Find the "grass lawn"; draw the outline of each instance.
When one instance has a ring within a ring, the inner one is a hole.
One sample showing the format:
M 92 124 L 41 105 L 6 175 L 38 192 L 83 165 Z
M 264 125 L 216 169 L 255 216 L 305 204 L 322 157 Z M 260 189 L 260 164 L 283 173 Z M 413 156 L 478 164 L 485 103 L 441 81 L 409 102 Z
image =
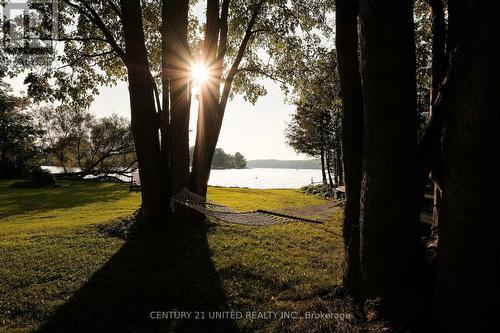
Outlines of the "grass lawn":
M 195 315 L 208 317 L 214 311 L 295 311 L 301 316 L 307 311 L 339 313 L 344 308 L 329 296 L 335 285 L 340 284 L 343 249 L 341 234 L 341 209 L 336 210 L 329 221 L 321 225 L 301 223 L 256 227 L 218 223 L 200 225 L 187 221 L 180 225 L 163 229 L 145 239 L 124 240 L 104 231 L 110 225 L 135 211 L 140 202 L 140 194 L 128 191 L 127 184 L 84 182 L 61 182 L 59 187 L 47 189 L 9 188 L 13 181 L 0 181 L 0 332 L 26 332 L 36 330 L 47 332 L 92 332 L 108 330 L 111 326 L 118 331 L 202 332 L 206 331 L 325 332 L 344 329 L 348 323 L 341 320 L 319 319 L 254 318 L 245 312 L 243 318 L 235 320 L 191 320 L 151 319 L 151 311 L 200 311 Z M 326 201 L 291 190 L 264 190 L 221 188 L 209 188 L 209 199 L 238 210 L 279 210 L 283 208 L 322 205 Z

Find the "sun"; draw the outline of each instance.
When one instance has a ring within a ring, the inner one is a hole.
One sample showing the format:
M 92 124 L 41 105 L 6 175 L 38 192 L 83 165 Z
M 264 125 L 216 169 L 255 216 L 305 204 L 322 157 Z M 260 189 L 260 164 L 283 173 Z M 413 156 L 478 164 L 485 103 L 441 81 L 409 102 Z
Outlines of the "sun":
M 195 82 L 199 84 L 203 83 L 208 79 L 209 75 L 208 69 L 202 64 L 200 63 L 196 63 L 192 65 L 191 70 L 191 74 L 192 78 Z

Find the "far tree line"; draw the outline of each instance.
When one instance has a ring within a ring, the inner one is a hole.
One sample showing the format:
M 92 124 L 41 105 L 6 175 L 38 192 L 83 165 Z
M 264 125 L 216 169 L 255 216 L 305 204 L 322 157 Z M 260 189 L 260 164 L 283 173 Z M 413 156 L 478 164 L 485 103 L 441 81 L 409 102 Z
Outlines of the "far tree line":
M 215 148 L 214 154 L 211 165 L 212 169 L 233 169 L 231 168 L 239 169 L 246 168 L 247 164 L 246 159 L 240 152 L 236 152 L 234 155 L 227 153 L 221 148 Z M 193 145 L 190 149 L 190 157 L 191 162 L 194 154 L 195 147 Z

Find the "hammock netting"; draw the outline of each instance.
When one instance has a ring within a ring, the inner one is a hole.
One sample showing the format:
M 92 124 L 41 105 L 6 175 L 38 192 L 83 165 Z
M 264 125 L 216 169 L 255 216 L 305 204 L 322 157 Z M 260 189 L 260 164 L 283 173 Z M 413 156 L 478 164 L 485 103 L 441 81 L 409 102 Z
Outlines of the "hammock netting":
M 243 212 L 239 212 L 222 205 L 211 202 L 205 198 L 184 188 L 184 189 L 172 197 L 171 202 L 174 208 L 176 203 L 188 207 L 204 214 L 209 217 L 219 220 L 231 223 L 255 226 L 259 226 L 300 222 L 317 223 L 322 223 L 324 222 L 285 214 L 262 210 Z

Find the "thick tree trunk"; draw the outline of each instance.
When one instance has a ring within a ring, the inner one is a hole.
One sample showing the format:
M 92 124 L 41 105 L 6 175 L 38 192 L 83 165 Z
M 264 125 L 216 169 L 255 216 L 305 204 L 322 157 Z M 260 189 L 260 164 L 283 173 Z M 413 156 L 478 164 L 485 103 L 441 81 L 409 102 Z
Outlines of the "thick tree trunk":
M 161 171 L 160 180 L 163 192 L 167 200 L 171 197 L 172 191 L 172 172 L 170 162 L 170 158 L 172 139 L 170 127 L 170 79 L 169 62 L 172 49 L 169 44 L 170 36 L 169 22 L 173 7 L 173 1 L 166 0 L 162 0 L 161 13 L 162 22 L 161 31 L 161 46 L 162 50 L 161 57 L 161 74 L 162 96 L 161 109 L 159 114 L 160 144 L 160 167 Z
M 219 64 L 217 59 L 219 28 L 219 0 L 207 0 L 207 17 L 204 46 L 204 64 L 209 70 L 210 77 L 202 84 L 200 97 L 196 139 L 190 183 L 190 190 L 200 195 L 206 196 L 208 180 L 210 175 L 211 163 L 216 144 L 213 140 L 216 129 L 217 115 L 219 111 L 220 83 L 219 71 L 216 69 Z
M 498 1 L 484 1 L 464 0 L 459 3 L 450 0 L 450 24 L 455 23 L 450 28 L 456 29 L 457 48 L 450 76 L 449 94 L 443 103 L 447 118 L 444 146 L 445 168 L 444 185 L 446 189 L 443 199 L 442 216 L 439 227 L 438 268 L 436 299 L 440 332 L 493 332 L 499 327 L 498 311 L 500 304 L 498 296 L 498 282 L 500 278 L 500 263 L 497 238 L 500 233 L 500 196 L 496 194 L 500 186 L 500 165 L 498 157 L 500 153 L 500 83 L 498 79 L 500 46 L 498 13 L 500 9 Z
M 419 221 L 417 167 L 417 126 L 415 56 L 414 33 L 412 2 L 397 0 L 360 0 L 362 56 L 362 68 L 364 104 L 363 173 L 362 179 L 360 223 L 361 244 L 360 251 L 361 269 L 366 296 L 370 298 L 381 297 L 386 300 L 389 306 L 410 299 L 416 295 L 415 285 L 420 260 L 418 219 Z
M 229 7 L 229 0 L 224 0 L 219 14 L 219 0 L 207 0 L 207 18 L 204 49 L 205 64 L 209 69 L 210 77 L 202 87 L 197 129 L 197 135 L 191 177 L 191 190 L 201 195 L 206 195 L 211 163 L 216 147 L 221 128 L 225 110 L 233 81 L 248 44 L 254 32 L 253 27 L 264 1 L 251 5 L 253 11 L 233 63 L 225 79 L 222 94 L 220 91 L 222 80 L 224 58 L 226 51 L 227 35 L 228 27 L 227 22 Z
M 360 191 L 361 183 L 362 155 L 363 125 L 363 107 L 360 72 L 358 57 L 358 39 L 357 26 L 358 6 L 356 1 L 342 0 L 336 0 L 336 46 L 343 106 L 342 129 L 341 133 L 346 192 L 346 202 L 345 206 L 343 232 L 345 252 L 345 258 L 343 283 L 349 293 L 359 299 L 362 290 L 360 269 L 359 250 L 360 243 L 359 236 Z
M 131 114 L 131 122 L 140 174 L 141 181 L 142 211 L 143 217 L 150 222 L 156 222 L 162 215 L 161 187 L 158 181 L 160 177 L 159 158 L 160 148 L 159 144 L 157 119 L 152 78 L 150 72 L 145 45 L 140 0 L 121 0 L 124 32 L 124 38 L 126 49 L 126 64 L 128 72 Z
M 443 0 L 431 0 L 430 4 L 432 16 L 432 69 L 431 78 L 430 101 L 430 107 L 429 114 L 432 118 L 433 106 L 436 101 L 440 84 L 444 78 L 448 62 L 446 54 L 446 26 Z M 435 182 L 433 185 L 433 214 L 432 218 L 433 222 L 433 227 L 436 228 L 438 223 L 439 215 L 439 203 L 441 196 L 441 190 Z M 440 143 L 438 143 L 440 153 Z
M 188 20 L 189 0 L 182 0 L 180 1 L 172 1 L 171 9 L 168 10 L 166 20 L 166 41 L 168 45 L 168 51 L 167 55 L 170 98 L 170 132 L 172 142 L 170 148 L 171 191 L 173 195 L 183 188 L 188 186 L 189 174 L 189 119 L 190 103 L 189 84 L 190 78 L 189 71 L 191 59 L 187 38 Z

